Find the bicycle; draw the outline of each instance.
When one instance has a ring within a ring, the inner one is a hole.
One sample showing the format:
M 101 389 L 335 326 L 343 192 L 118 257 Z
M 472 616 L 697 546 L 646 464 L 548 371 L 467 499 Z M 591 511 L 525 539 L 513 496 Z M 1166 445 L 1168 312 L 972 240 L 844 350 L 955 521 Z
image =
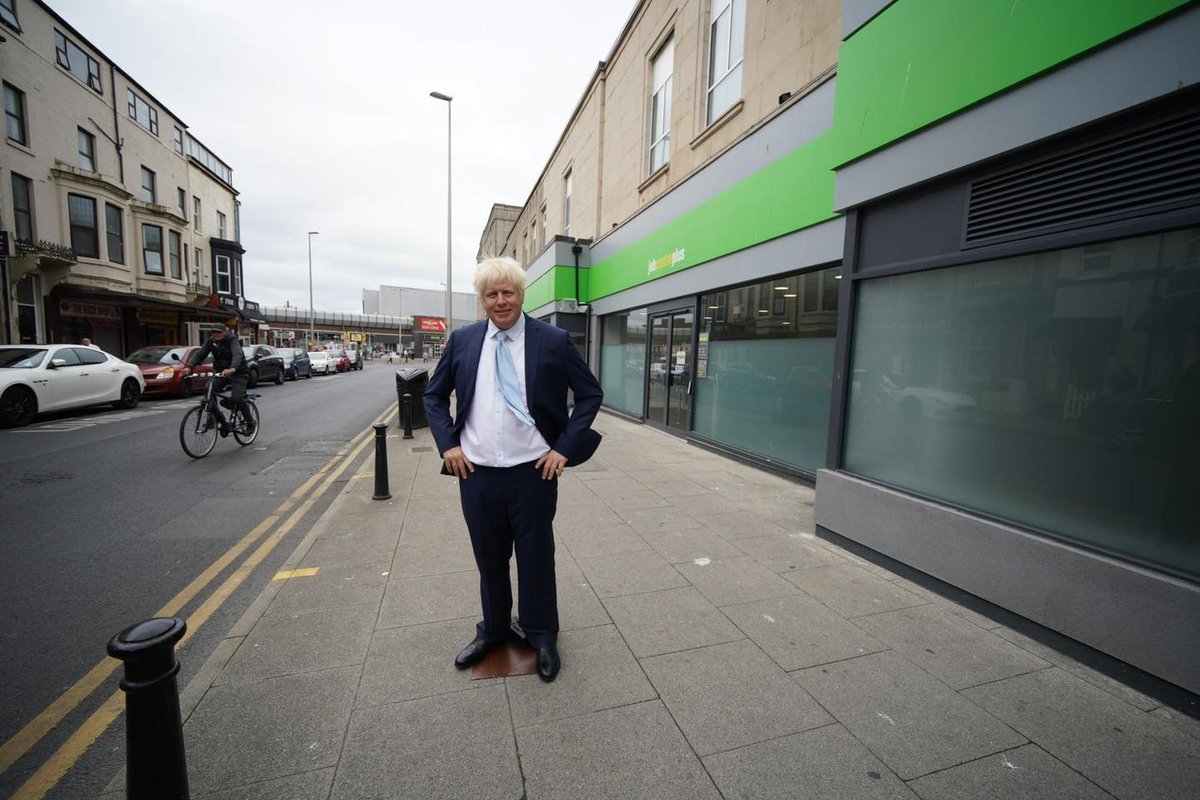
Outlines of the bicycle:
M 253 418 L 254 429 L 246 432 L 246 422 L 239 409 L 233 408 L 227 424 L 216 405 L 220 402 L 224 406 L 226 398 L 217 397 L 228 385 L 228 380 L 215 375 L 210 381 L 198 404 L 187 412 L 181 422 L 179 434 L 181 445 L 186 454 L 195 459 L 206 457 L 215 447 L 222 423 L 228 425 L 228 432 L 232 433 L 238 444 L 244 447 L 254 442 L 258 434 L 260 417 L 254 398 L 261 397 L 259 393 L 245 392 L 244 400 Z M 221 389 L 217 389 L 218 381 L 223 382 Z

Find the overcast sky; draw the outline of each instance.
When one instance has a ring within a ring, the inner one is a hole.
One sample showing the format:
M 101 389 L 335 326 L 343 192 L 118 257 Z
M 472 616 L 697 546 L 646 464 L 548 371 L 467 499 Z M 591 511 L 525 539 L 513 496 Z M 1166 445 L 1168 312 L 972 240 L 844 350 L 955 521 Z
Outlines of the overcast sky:
M 231 166 L 240 197 L 246 297 L 268 306 L 308 306 L 307 230 L 320 231 L 313 239 L 314 302 L 317 309 L 361 312 L 361 291 L 381 284 L 441 288 L 446 266 L 447 104 L 428 96 L 434 90 L 453 96 L 453 259 L 455 291 L 468 291 L 480 236 L 492 203 L 523 204 L 599 61 L 606 58 L 637 0 L 203 0 L 48 0 L 51 7 L 186 123 L 191 133 Z

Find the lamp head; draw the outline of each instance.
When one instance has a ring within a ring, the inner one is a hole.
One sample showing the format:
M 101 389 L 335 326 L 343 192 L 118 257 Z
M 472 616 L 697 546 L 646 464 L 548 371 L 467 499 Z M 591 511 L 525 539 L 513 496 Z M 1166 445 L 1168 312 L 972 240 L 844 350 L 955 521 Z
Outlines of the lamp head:
M 430 92 L 430 96 L 437 99 L 449 102 L 453 99 L 452 97 L 439 92 L 434 91 Z

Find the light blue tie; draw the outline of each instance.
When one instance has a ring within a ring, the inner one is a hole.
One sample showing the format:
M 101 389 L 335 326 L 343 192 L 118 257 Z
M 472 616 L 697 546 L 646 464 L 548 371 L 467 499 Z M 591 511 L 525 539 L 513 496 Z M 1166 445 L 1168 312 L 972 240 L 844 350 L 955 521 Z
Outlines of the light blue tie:
M 509 339 L 508 334 L 502 331 L 497 334 L 496 359 L 496 371 L 499 385 L 503 396 L 508 406 L 517 417 L 526 425 L 534 426 L 534 421 L 526 409 L 523 399 L 512 354 L 507 350 L 506 343 Z

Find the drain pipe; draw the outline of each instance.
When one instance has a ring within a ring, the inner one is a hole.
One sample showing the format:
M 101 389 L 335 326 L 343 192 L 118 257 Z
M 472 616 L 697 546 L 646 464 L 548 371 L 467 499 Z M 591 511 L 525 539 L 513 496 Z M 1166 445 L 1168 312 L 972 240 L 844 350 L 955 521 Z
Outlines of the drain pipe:
M 586 305 L 585 316 L 585 353 L 590 359 L 590 333 L 591 311 L 590 303 L 580 303 L 580 297 L 579 260 L 583 249 L 576 238 L 572 246 L 572 252 L 574 257 L 575 303 L 577 311 L 581 305 Z

